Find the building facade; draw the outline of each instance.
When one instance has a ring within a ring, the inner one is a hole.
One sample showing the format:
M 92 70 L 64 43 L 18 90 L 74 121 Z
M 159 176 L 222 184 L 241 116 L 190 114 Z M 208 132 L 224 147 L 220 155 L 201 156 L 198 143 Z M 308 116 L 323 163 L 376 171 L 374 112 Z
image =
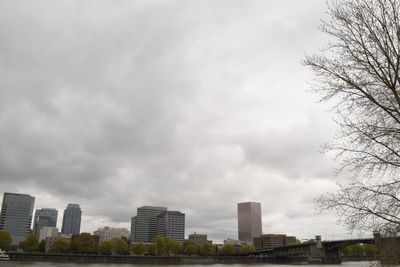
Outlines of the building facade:
M 56 227 L 57 222 L 58 212 L 56 209 L 48 208 L 43 208 L 41 209 L 37 209 L 35 212 L 33 223 L 33 233 L 34 233 L 39 236 L 40 234 L 40 230 L 44 227 L 48 226 L 49 227 Z
M 8 193 L 4 193 L 1 211 L 0 216 L 0 230 L 4 230 L 9 232 L 12 238 L 12 246 L 14 247 L 18 246 L 19 242 L 23 241 L 30 232 L 35 198 L 29 195 L 25 194 Z
M 238 216 L 238 234 L 239 240 L 249 242 L 247 243 L 252 243 L 254 238 L 262 235 L 262 228 L 261 207 L 261 203 L 257 202 L 246 202 L 237 204 Z
M 207 240 L 207 234 L 199 234 L 195 232 L 196 233 L 190 234 L 189 235 L 188 239 L 191 240 L 193 240 L 199 244 L 202 244 L 206 242 L 212 242 Z
M 106 226 L 102 228 L 98 228 L 98 230 L 94 232 L 94 235 L 99 236 L 99 240 L 100 242 L 106 240 L 112 240 L 117 238 L 121 238 L 128 239 L 129 235 L 129 230 L 125 228 L 112 228 L 108 226 Z
M 183 242 L 184 241 L 185 233 L 185 214 L 178 211 L 163 211 L 162 213 L 157 216 L 157 235 L 159 236 L 163 236 L 175 239 L 179 241 L 179 242 Z
M 41 228 L 38 236 L 39 238 L 39 242 L 46 239 L 46 238 L 50 237 L 54 237 L 58 236 L 58 228 L 56 227 L 45 226 Z
M 61 232 L 65 234 L 79 234 L 80 232 L 81 218 L 82 212 L 79 204 L 68 204 L 67 208 L 64 211 L 63 219 L 62 228 Z
M 131 225 L 131 230 L 132 232 L 131 239 L 133 235 L 133 242 L 140 242 L 149 243 L 153 242 L 154 237 L 157 235 L 157 217 L 168 208 L 164 207 L 144 206 L 137 208 L 137 216 L 133 217 L 131 223 L 133 224 L 133 231 L 132 228 L 132 224 Z
M 271 248 L 288 246 L 290 243 L 295 242 L 297 240 L 295 236 L 287 236 L 284 234 L 267 234 L 256 237 L 255 237 L 253 241 L 254 247 L 258 250 L 271 249 Z
M 131 218 L 131 229 L 130 236 L 129 238 L 130 242 L 134 242 L 135 231 L 136 223 L 136 216 L 135 216 Z

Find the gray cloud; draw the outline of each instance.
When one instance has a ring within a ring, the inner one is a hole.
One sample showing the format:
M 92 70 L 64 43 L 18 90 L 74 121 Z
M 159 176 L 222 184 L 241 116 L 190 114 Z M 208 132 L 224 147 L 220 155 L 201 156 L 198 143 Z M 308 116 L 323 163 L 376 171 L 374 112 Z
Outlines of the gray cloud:
M 298 1 L 145 1 L 40 1 L 28 7 L 25 1 L 1 1 L 0 9 L 0 188 L 6 191 L 29 193 L 36 196 L 36 207 L 55 207 L 62 210 L 69 201 L 81 203 L 84 214 L 82 230 L 91 231 L 105 224 L 127 226 L 137 207 L 143 205 L 160 205 L 186 212 L 187 232 L 207 232 L 215 240 L 236 236 L 236 202 L 252 200 L 263 202 L 264 232 L 284 232 L 301 236 L 333 232 L 343 236 L 343 229 L 332 225 L 332 214 L 314 216 L 312 199 L 320 193 L 335 188 L 334 182 L 330 179 L 334 163 L 319 152 L 321 145 L 329 139 L 334 128 L 326 107 L 315 103 L 315 97 L 307 92 L 310 75 L 300 64 L 305 51 L 312 51 L 323 44 L 324 37 L 316 30 L 320 17 L 324 15 L 325 4 L 317 0 L 307 1 L 307 5 Z

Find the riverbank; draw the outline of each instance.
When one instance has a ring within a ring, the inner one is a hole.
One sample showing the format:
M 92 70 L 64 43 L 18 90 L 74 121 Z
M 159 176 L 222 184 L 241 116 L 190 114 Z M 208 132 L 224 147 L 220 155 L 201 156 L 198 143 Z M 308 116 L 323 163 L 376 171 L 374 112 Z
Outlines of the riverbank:
M 86 263 L 122 263 L 145 264 L 219 264 L 262 263 L 265 261 L 261 258 L 242 256 L 212 256 L 208 257 L 192 256 L 141 256 L 119 255 L 114 256 L 112 255 L 96 255 L 74 254 L 59 254 L 37 253 L 26 253 L 10 252 L 9 255 L 11 261 L 40 262 L 63 262 Z

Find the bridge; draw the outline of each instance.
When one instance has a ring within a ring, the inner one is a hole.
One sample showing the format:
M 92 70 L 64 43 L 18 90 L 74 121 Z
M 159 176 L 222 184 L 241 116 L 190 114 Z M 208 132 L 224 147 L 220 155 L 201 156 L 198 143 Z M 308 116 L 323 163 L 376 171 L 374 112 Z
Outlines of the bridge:
M 249 254 L 249 256 L 259 257 L 263 258 L 264 262 L 277 263 L 317 263 L 334 264 L 341 263 L 341 255 L 339 249 L 342 247 L 350 245 L 363 243 L 364 244 L 374 244 L 374 238 L 352 239 L 341 240 L 325 241 L 321 241 L 321 237 L 317 236 L 315 242 L 292 245 L 261 250 Z

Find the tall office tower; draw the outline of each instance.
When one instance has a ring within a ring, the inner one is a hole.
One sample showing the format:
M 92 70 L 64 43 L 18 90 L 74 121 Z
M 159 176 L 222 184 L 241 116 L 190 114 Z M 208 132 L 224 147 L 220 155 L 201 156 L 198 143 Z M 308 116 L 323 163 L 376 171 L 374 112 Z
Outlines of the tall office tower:
M 40 236 L 40 230 L 44 227 L 56 227 L 57 222 L 58 212 L 56 209 L 50 208 L 44 208 L 40 209 L 37 209 L 34 216 L 33 227 L 33 231 L 36 235 Z
M 8 193 L 4 193 L 0 217 L 0 230 L 4 230 L 9 232 L 12 238 L 12 247 L 18 246 L 19 242 L 23 241 L 31 229 L 32 218 L 35 198 L 29 195 L 24 194 Z
M 246 202 L 244 203 L 238 203 L 238 232 L 239 240 L 248 242 L 252 243 L 254 237 L 258 237 L 262 235 L 262 228 L 261 207 L 261 203 L 255 202 Z
M 67 208 L 64 211 L 62 227 L 62 231 L 61 232 L 65 234 L 80 234 L 81 216 L 82 212 L 80 207 L 79 204 L 68 204 Z
M 148 243 L 152 242 L 157 233 L 157 216 L 161 214 L 162 212 L 167 210 L 167 207 L 162 207 L 145 206 L 137 208 L 137 215 L 135 221 L 135 228 L 133 240 L 135 242 L 143 242 Z
M 185 214 L 178 211 L 165 211 L 161 213 L 161 214 L 157 216 L 157 235 L 166 237 L 173 238 L 181 242 L 185 241 L 184 240 L 185 232 Z

